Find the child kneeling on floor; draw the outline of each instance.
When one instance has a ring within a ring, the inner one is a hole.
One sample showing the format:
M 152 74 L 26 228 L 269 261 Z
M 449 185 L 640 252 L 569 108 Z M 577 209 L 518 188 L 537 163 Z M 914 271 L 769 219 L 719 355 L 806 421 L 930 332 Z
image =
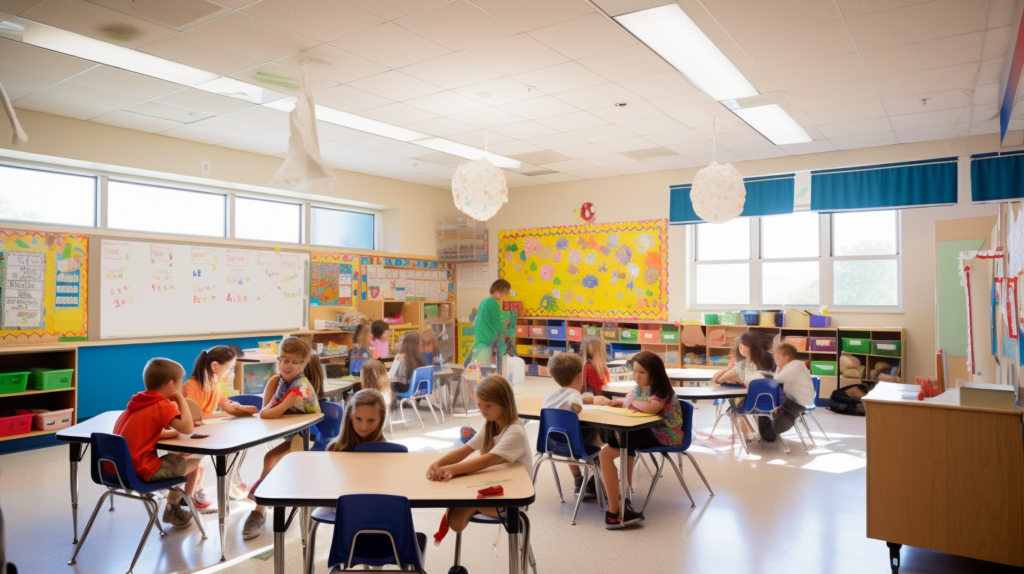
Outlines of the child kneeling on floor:
M 561 388 L 548 394 L 544 399 L 542 408 L 550 408 L 572 410 L 578 414 L 582 411 L 582 404 L 608 405 L 611 401 L 603 396 L 583 396 L 581 393 L 586 384 L 583 358 L 573 353 L 558 353 L 551 358 L 548 364 L 548 371 L 550 375 Z M 604 446 L 597 430 L 591 427 L 583 427 L 583 441 L 585 445 L 600 448 Z M 570 470 L 575 482 L 575 495 L 580 496 L 583 477 L 578 465 L 569 465 Z M 596 497 L 595 478 L 591 477 L 584 491 L 584 498 Z

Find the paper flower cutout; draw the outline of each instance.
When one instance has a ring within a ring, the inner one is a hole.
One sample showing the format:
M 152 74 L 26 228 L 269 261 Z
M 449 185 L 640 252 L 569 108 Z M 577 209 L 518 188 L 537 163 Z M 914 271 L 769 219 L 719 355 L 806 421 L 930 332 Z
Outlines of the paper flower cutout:
M 494 216 L 508 199 L 508 190 L 505 178 L 501 170 L 492 164 L 485 158 L 480 158 L 459 166 L 452 178 L 452 190 L 455 207 L 478 221 L 485 221 Z
M 695 213 L 704 220 L 713 223 L 723 223 L 738 217 L 742 212 L 744 207 L 746 194 L 742 176 L 731 164 L 719 164 L 711 161 L 711 164 L 699 171 L 694 179 L 690 193 L 691 202 Z

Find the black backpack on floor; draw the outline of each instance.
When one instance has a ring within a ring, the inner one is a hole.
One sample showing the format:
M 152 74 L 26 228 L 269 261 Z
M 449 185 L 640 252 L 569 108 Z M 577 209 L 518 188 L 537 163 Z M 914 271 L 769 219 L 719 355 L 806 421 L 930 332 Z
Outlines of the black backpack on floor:
M 862 384 L 853 384 L 838 389 L 832 392 L 830 396 L 830 410 L 837 413 L 850 415 L 861 416 L 865 416 L 865 410 L 861 398 L 868 393 L 868 389 L 866 385 Z

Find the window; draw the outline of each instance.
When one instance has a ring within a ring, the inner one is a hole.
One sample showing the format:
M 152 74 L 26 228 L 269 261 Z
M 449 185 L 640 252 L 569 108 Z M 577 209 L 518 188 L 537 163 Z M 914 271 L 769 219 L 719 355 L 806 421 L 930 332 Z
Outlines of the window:
M 327 208 L 312 206 L 311 211 L 311 244 L 318 245 L 367 249 L 375 249 L 375 214 Z
M 898 219 L 895 211 L 875 211 L 869 212 L 837 213 L 832 216 L 833 238 L 833 274 L 834 304 L 841 306 L 870 306 L 875 307 L 896 306 L 900 304 L 899 291 L 900 285 L 898 269 L 899 241 Z
M 0 219 L 80 226 L 96 226 L 96 178 L 92 177 L 5 166 L 0 166 Z
M 288 243 L 302 243 L 302 205 L 298 204 L 247 198 L 235 197 L 235 238 Z
M 191 191 L 110 180 L 108 184 L 108 226 L 113 229 L 135 230 L 146 232 L 218 237 L 226 237 L 226 195 Z
M 748 219 L 736 219 L 722 224 L 701 224 L 696 226 L 696 274 L 697 278 L 696 300 L 698 305 L 747 305 L 750 301 L 749 283 L 750 263 L 750 225 Z M 740 261 L 743 263 L 729 263 Z
M 761 270 L 762 304 L 775 306 L 794 305 L 816 306 L 820 304 L 820 274 L 819 270 L 820 238 L 820 216 L 810 211 L 761 218 Z

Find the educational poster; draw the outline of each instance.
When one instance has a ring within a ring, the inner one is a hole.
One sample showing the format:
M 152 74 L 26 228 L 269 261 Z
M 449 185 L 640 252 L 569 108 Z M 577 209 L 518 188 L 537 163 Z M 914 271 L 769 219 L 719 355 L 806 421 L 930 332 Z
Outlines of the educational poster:
M 454 263 L 450 263 L 404 258 L 378 257 L 362 257 L 363 271 L 362 281 L 365 286 L 361 296 L 363 300 L 407 301 L 454 302 Z
M 312 262 L 311 269 L 310 302 L 311 306 L 352 306 L 358 295 L 358 270 L 360 258 L 356 255 L 328 252 L 315 252 L 311 254 Z
M 667 219 L 499 231 L 499 276 L 509 281 L 513 290 L 512 298 L 523 302 L 526 316 L 578 317 L 665 321 L 668 314 Z
M 70 341 L 86 340 L 87 334 L 87 264 L 88 240 L 86 236 L 62 234 L 31 232 L 0 231 L 0 342 L 7 344 L 14 343 Z

